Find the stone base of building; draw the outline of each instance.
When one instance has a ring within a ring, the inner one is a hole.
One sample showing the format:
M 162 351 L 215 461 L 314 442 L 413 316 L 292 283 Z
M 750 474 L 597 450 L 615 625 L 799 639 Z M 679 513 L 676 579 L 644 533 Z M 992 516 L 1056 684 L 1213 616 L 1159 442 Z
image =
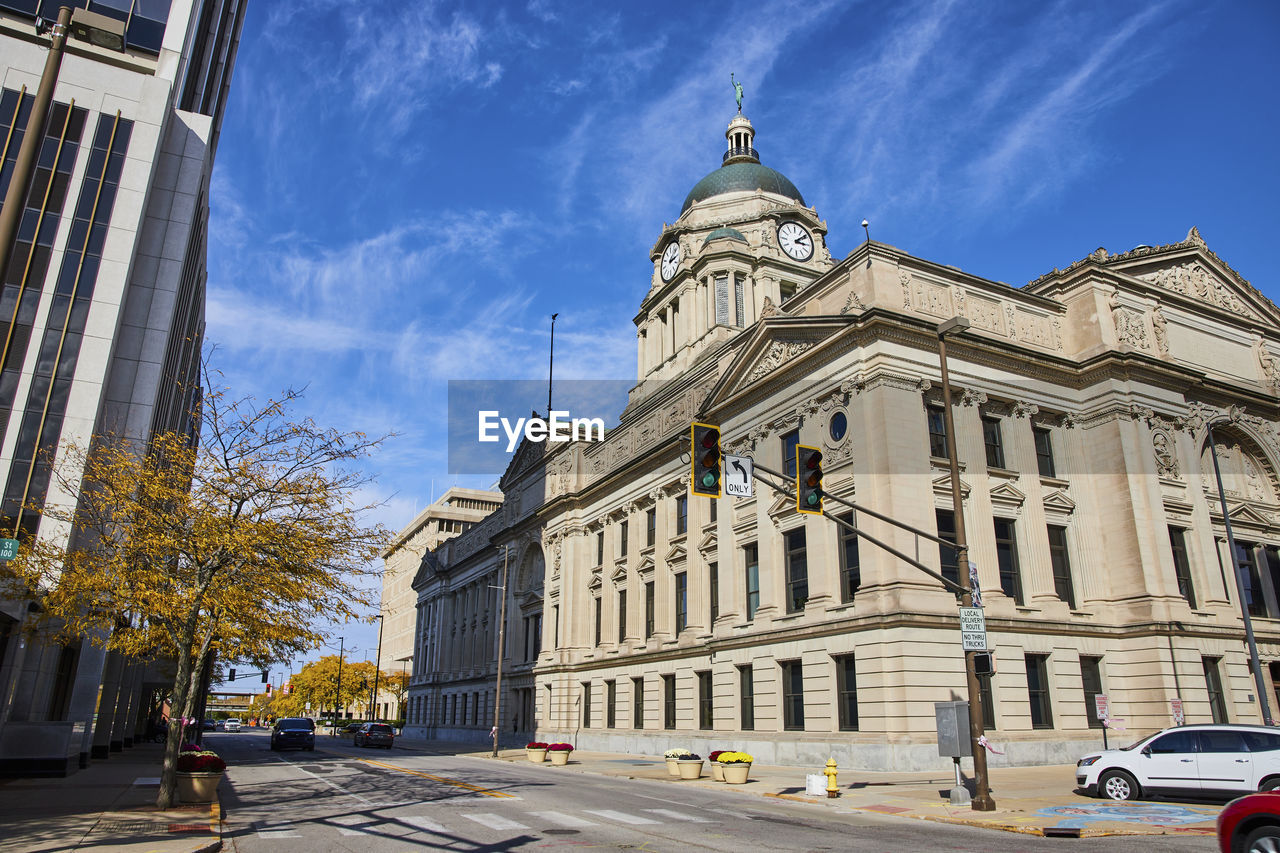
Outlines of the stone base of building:
M 111 752 L 109 745 L 100 745 L 96 744 L 91 748 L 90 755 L 93 760 L 103 760 L 109 758 L 110 750 Z
M 493 741 L 489 731 L 466 727 L 406 725 L 401 729 L 401 737 L 416 740 L 434 740 L 454 742 L 461 744 L 473 744 L 479 746 L 492 746 Z M 531 732 L 506 732 L 499 735 L 499 747 L 504 749 L 522 747 L 534 738 Z
M 85 731 L 85 722 L 9 722 L 0 729 L 0 777 L 65 777 L 86 765 L 88 761 L 82 761 L 81 745 Z

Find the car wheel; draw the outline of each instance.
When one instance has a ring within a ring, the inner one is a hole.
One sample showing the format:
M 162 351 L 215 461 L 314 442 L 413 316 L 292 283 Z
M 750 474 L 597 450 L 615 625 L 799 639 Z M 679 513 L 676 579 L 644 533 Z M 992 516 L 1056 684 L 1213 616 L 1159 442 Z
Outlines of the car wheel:
M 1246 836 L 1243 847 L 1237 848 L 1246 853 L 1280 853 L 1280 826 L 1272 825 L 1267 825 L 1255 829 Z
M 1116 770 L 1117 771 L 1108 771 L 1101 776 L 1098 787 L 1101 794 L 1110 799 L 1118 801 L 1127 801 L 1135 798 L 1140 794 L 1140 789 L 1135 779 L 1128 773 Z
M 1260 786 L 1259 791 L 1270 791 L 1280 789 L 1280 778 L 1272 778 L 1264 781 Z

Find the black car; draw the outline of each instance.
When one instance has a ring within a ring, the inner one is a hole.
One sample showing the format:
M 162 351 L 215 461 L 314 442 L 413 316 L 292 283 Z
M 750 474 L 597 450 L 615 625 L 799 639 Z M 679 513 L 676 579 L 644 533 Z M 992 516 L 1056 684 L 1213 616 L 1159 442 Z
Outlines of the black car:
M 270 747 L 272 751 L 290 748 L 297 748 L 313 752 L 315 744 L 315 725 L 313 720 L 308 718 L 285 718 L 277 721 L 272 729 Z
M 370 722 L 362 725 L 354 735 L 354 746 L 382 746 L 388 749 L 392 748 L 394 741 L 394 728 L 388 724 Z

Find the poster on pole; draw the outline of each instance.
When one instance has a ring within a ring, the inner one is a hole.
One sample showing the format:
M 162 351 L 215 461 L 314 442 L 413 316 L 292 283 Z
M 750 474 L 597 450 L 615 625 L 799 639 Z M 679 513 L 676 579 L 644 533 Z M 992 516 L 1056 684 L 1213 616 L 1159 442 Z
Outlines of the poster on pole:
M 970 561 L 968 564 L 969 570 L 969 579 L 973 606 L 980 609 L 983 605 L 982 596 L 978 576 L 978 565 L 974 562 Z

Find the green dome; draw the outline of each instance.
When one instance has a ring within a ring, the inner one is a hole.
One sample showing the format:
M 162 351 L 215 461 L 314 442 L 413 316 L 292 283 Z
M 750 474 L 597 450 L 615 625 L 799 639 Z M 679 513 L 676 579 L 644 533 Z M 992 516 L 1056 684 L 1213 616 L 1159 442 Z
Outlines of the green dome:
M 724 166 L 707 175 L 694 186 L 685 199 L 681 211 L 681 216 L 695 203 L 718 195 L 740 191 L 754 192 L 758 189 L 793 199 L 804 205 L 804 199 L 792 182 L 779 172 L 755 162 L 736 162 Z
M 747 241 L 744 235 L 736 229 L 729 227 L 720 227 L 708 234 L 704 241 L 704 245 L 714 240 L 722 238 L 726 238 L 746 243 Z

